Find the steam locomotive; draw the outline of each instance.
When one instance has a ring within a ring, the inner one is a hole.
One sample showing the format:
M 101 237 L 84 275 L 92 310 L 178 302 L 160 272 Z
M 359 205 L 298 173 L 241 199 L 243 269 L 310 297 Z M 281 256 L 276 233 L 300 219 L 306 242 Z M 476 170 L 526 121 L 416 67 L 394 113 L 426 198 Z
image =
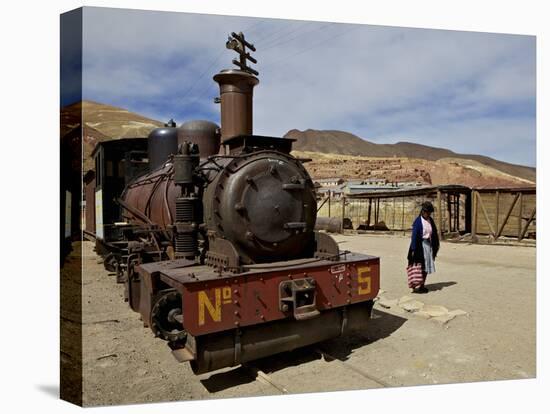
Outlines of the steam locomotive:
M 103 256 L 105 268 L 117 274 L 117 281 L 125 284 L 125 297 L 132 309 L 140 314 L 144 325 L 167 342 L 178 362 L 189 361 L 196 374 L 207 372 L 315 343 L 366 327 L 379 286 L 379 258 L 340 250 L 336 242 L 327 234 L 314 231 L 317 209 L 314 185 L 301 160 L 291 155 L 293 139 L 252 135 L 252 90 L 259 82 L 256 71 L 247 65 L 247 60 L 257 63 L 246 49 L 255 50 L 242 33 L 232 33 L 226 45 L 239 54 L 238 69 L 224 69 L 213 77 L 220 86 L 221 128 L 209 121 L 189 121 L 178 127 L 172 122 L 152 131 L 148 138 L 123 139 L 100 143 L 94 150 L 95 174 L 86 187 L 87 221 L 95 234 L 97 253 Z

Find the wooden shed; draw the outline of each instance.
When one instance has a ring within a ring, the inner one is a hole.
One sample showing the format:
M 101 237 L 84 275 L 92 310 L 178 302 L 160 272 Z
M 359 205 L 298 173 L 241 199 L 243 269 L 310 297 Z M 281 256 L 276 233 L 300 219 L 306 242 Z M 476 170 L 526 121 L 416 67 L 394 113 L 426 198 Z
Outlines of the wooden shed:
M 472 190 L 472 240 L 478 235 L 490 235 L 494 241 L 504 236 L 515 238 L 519 241 L 525 238 L 536 239 L 536 187 L 525 187 L 521 188 L 477 188 Z
M 421 204 L 425 201 L 431 201 L 435 209 L 433 216 L 441 238 L 451 238 L 459 236 L 471 235 L 471 241 L 478 242 L 478 236 L 487 236 L 494 241 L 504 237 L 514 238 L 520 241 L 525 238 L 536 238 L 536 187 L 512 188 L 472 188 L 460 185 L 442 185 L 384 191 L 371 191 L 354 194 L 348 194 L 337 200 L 326 195 L 319 200 L 318 217 L 341 217 L 344 229 L 371 230 L 407 231 L 411 229 L 412 223 L 420 211 Z

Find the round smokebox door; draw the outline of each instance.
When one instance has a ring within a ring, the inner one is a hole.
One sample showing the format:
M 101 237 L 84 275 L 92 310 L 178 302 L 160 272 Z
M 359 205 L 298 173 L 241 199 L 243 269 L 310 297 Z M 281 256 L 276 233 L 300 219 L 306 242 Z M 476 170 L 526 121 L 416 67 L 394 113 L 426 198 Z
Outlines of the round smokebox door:
M 248 236 L 265 243 L 277 243 L 285 240 L 294 233 L 294 229 L 287 228 L 287 223 L 294 223 L 302 221 L 303 209 L 302 193 L 298 192 L 285 190 L 283 186 L 290 178 L 283 163 L 270 162 L 267 171 L 252 177 L 244 191 L 242 202 L 246 212 Z

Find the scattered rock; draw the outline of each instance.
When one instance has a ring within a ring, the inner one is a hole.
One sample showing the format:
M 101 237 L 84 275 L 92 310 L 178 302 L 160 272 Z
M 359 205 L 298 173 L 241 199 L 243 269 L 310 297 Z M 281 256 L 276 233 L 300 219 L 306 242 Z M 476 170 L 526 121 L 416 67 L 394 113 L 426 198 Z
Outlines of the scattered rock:
M 403 303 L 399 305 L 401 308 L 408 312 L 416 312 L 420 310 L 425 306 L 424 303 L 416 300 L 411 300 Z
M 400 298 L 398 304 L 400 305 L 408 301 L 415 300 L 415 298 L 410 296 L 404 296 Z
M 389 299 L 384 297 L 380 297 L 382 298 L 379 298 L 378 303 L 381 307 L 388 309 L 392 307 L 397 305 L 398 301 L 397 299 Z
M 110 353 L 112 354 L 107 354 L 97 357 L 96 360 L 99 360 L 107 358 L 116 358 L 119 356 L 115 353 Z
M 467 315 L 467 312 L 464 311 L 460 309 L 458 309 L 448 312 L 451 315 L 458 316 Z
M 450 321 L 450 320 L 454 319 L 455 316 L 448 313 L 447 314 L 439 316 L 434 316 L 436 317 L 431 318 L 431 320 L 435 321 L 443 325 Z
M 398 314 L 404 314 L 407 312 L 401 308 L 402 307 L 397 306 L 393 308 L 392 311 Z
M 432 316 L 422 310 L 415 312 L 415 315 L 426 319 L 432 318 L 430 317 Z
M 449 313 L 448 309 L 443 306 L 435 305 L 425 305 L 422 309 L 422 311 L 428 314 L 432 317 L 437 317 L 446 315 Z

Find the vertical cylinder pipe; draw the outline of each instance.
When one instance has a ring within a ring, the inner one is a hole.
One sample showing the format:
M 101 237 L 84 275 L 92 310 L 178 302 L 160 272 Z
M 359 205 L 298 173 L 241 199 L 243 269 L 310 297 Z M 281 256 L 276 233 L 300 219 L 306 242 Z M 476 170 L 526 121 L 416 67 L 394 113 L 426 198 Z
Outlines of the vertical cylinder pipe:
M 251 135 L 253 130 L 253 89 L 259 82 L 258 78 L 245 72 L 231 69 L 232 70 L 224 70 L 214 76 L 214 80 L 220 85 L 221 111 L 221 143 L 232 137 L 240 135 Z

